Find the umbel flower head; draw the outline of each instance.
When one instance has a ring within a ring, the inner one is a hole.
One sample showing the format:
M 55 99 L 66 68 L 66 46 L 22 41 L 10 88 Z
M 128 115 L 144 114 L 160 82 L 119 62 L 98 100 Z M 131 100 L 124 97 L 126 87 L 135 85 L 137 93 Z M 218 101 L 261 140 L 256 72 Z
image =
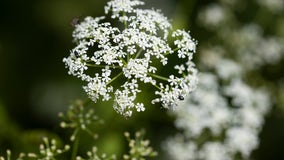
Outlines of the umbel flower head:
M 145 3 L 137 0 L 113 0 L 108 2 L 105 8 L 105 12 L 106 16 L 94 18 L 90 17 L 86 17 L 81 23 L 75 25 L 75 29 L 72 35 L 77 46 L 71 50 L 69 57 L 62 59 L 69 71 L 68 73 L 79 78 L 87 83 L 83 87 L 90 98 L 95 102 L 99 99 L 107 101 L 114 97 L 114 108 L 118 113 L 127 117 L 132 115 L 133 110 L 140 112 L 145 110 L 145 105 L 141 102 L 137 102 L 137 97 L 141 91 L 141 86 L 144 84 L 152 85 L 154 93 L 157 97 L 152 99 L 151 103 L 160 103 L 165 108 L 174 108 L 180 100 L 182 100 L 196 87 L 197 79 L 197 71 L 192 60 L 193 54 L 196 48 L 196 43 L 191 37 L 188 32 L 181 30 L 171 31 L 172 27 L 168 20 L 160 11 L 152 9 L 150 10 L 136 8 Z M 167 75 L 159 75 L 160 70 L 158 66 L 167 66 L 169 60 L 168 56 L 175 57 L 179 60 L 175 60 L 181 63 L 173 66 L 177 73 L 170 73 Z M 118 79 L 123 80 L 120 87 L 115 88 L 113 82 Z M 174 40 L 171 46 L 168 40 L 169 34 Z M 112 23 L 106 20 L 113 19 Z

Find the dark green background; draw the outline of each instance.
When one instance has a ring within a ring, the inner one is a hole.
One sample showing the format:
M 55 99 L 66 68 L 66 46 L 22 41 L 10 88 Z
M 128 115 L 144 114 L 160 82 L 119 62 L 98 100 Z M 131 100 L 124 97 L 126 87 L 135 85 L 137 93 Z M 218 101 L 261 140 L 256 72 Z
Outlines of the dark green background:
M 0 153 L 4 152 L 7 147 L 13 149 L 17 152 L 28 145 L 31 147 L 38 145 L 32 139 L 41 135 L 51 135 L 56 137 L 55 133 L 60 136 L 66 135 L 58 126 L 57 112 L 66 110 L 70 100 L 82 97 L 86 97 L 81 87 L 82 83 L 74 77 L 67 75 L 67 70 L 62 62 L 63 57 L 68 56 L 70 50 L 74 45 L 71 37 L 73 28 L 69 25 L 72 19 L 79 16 L 84 17 L 90 15 L 95 17 L 103 15 L 103 10 L 106 0 L 4 0 L 0 0 L 0 7 L 0 125 Z M 101 145 L 107 148 L 117 143 L 123 143 L 123 131 L 129 130 L 133 131 L 140 128 L 146 128 L 149 137 L 157 148 L 161 145 L 157 143 L 164 139 L 170 134 L 174 133 L 172 118 L 167 115 L 165 110 L 160 110 L 159 106 L 152 107 L 145 112 L 127 120 L 117 115 L 112 109 L 109 103 L 106 104 L 99 104 L 98 110 L 98 114 L 106 120 L 107 126 L 98 128 L 98 132 L 103 134 L 101 143 L 110 145 Z M 196 14 L 200 9 L 213 1 L 183 0 L 145 0 L 148 8 L 160 8 L 166 15 L 172 19 L 175 27 L 182 27 L 190 30 L 193 37 L 198 40 L 200 44 L 205 43 L 208 38 L 215 38 L 196 24 Z M 253 157 L 258 160 L 263 160 L 284 159 L 283 149 L 284 139 L 284 114 L 282 110 L 283 104 L 279 102 L 274 107 L 268 116 L 263 131 L 260 135 L 261 139 L 260 148 L 254 152 Z M 283 60 L 280 64 L 261 69 L 261 74 L 271 77 L 270 82 L 275 83 L 283 82 Z M 263 17 L 257 20 L 269 34 L 280 28 L 274 25 L 274 17 L 267 18 L 268 13 L 264 13 Z M 240 12 L 240 22 L 247 22 L 251 21 L 250 17 L 254 17 L 255 14 L 254 5 L 251 9 L 244 12 Z M 277 19 L 283 19 L 284 15 L 277 15 Z

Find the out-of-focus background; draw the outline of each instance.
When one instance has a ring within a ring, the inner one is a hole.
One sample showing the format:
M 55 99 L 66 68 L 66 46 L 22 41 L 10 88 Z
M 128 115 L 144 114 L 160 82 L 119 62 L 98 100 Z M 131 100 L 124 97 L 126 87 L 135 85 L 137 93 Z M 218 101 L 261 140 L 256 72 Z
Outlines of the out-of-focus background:
M 70 23 L 74 17 L 99 16 L 104 15 L 104 6 L 107 0 L 27 0 L 23 1 L 17 0 L 0 0 L 0 7 L 0 156 L 9 148 L 18 153 L 22 150 L 29 151 L 36 150 L 41 136 L 45 135 L 68 141 L 67 133 L 59 128 L 58 112 L 65 112 L 72 100 L 80 98 L 86 98 L 81 81 L 67 74 L 67 70 L 62 62 L 63 57 L 69 56 L 69 50 L 75 46 L 72 42 L 72 32 L 73 28 Z M 132 119 L 126 119 L 116 114 L 110 103 L 97 103 L 97 114 L 104 119 L 106 124 L 98 127 L 96 132 L 100 135 L 99 141 L 92 142 L 108 152 L 120 153 L 125 149 L 118 146 L 125 143 L 122 136 L 124 131 L 134 131 L 144 127 L 147 131 L 147 136 L 158 150 L 161 146 L 160 142 L 175 132 L 173 124 L 173 118 L 158 106 L 148 107 L 144 113 L 134 115 Z M 284 60 L 282 55 L 277 63 L 269 64 L 262 66 L 255 71 L 263 79 L 271 84 L 276 84 L 277 88 L 271 88 L 274 100 L 271 112 L 267 115 L 265 124 L 260 135 L 260 147 L 253 152 L 252 159 L 260 160 L 279 159 L 284 159 L 283 151 L 284 135 Z M 200 45 L 214 41 L 216 30 L 224 28 L 214 28 L 210 30 L 200 23 L 200 11 L 213 3 L 221 3 L 220 1 L 176 0 L 145 0 L 145 8 L 154 8 L 161 9 L 164 14 L 171 19 L 174 28 L 184 28 L 191 31 L 191 35 L 196 39 Z M 275 4 L 272 9 L 256 1 L 259 0 L 247 1 L 242 0 L 229 11 L 230 14 L 234 13 L 237 18 L 239 26 L 249 23 L 258 23 L 264 35 L 276 36 L 280 38 L 284 38 L 284 3 L 276 4 L 277 0 L 265 0 Z M 198 49 L 195 55 L 198 60 Z M 212 14 L 213 19 L 218 15 Z M 229 35 L 228 41 L 232 40 Z

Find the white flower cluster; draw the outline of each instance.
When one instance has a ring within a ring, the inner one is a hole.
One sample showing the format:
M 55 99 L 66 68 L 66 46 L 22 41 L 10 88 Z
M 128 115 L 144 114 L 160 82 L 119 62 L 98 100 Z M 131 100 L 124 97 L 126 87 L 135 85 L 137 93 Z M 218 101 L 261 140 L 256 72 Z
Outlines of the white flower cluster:
M 99 17 L 97 18 L 87 17 L 80 23 L 76 25 L 73 34 L 74 40 L 77 45 L 71 52 L 69 57 L 62 59 L 69 71 L 68 73 L 79 78 L 87 83 L 83 88 L 91 99 L 95 102 L 99 99 L 106 101 L 110 100 L 114 95 L 114 108 L 118 113 L 128 117 L 132 115 L 133 109 L 135 109 L 139 112 L 145 110 L 144 104 L 136 102 L 137 93 L 141 92 L 140 86 L 140 82 L 149 84 L 156 88 L 155 93 L 158 97 L 153 100 L 152 103 L 160 103 L 166 108 L 175 107 L 179 101 L 184 99 L 196 86 L 197 80 L 197 71 L 192 61 L 193 53 L 195 53 L 196 43 L 191 37 L 188 32 L 181 30 L 172 31 L 172 36 L 174 40 L 174 45 L 170 46 L 167 39 L 172 27 L 167 18 L 157 10 L 140 9 L 135 7 L 145 4 L 137 0 L 111 0 L 105 7 L 106 16 L 110 16 L 112 19 L 117 20 L 118 24 L 114 25 L 106 21 L 108 17 Z M 179 72 L 166 75 L 156 75 L 162 70 L 158 70 L 158 66 L 168 67 L 168 55 L 174 55 L 179 58 L 181 63 L 175 66 Z M 126 81 L 120 87 L 115 88 L 112 82 L 117 79 Z
M 280 13 L 282 12 L 283 14 L 284 8 L 284 1 L 282 0 L 256 0 L 256 2 L 270 10 L 272 12 L 276 13 Z
M 228 19 L 229 14 L 227 13 L 230 13 L 225 10 L 227 9 L 217 4 L 211 4 L 205 7 L 200 13 L 199 11 L 198 20 L 200 24 L 201 22 L 201 25 L 205 26 L 210 29 L 215 29 L 219 27 L 223 24 L 224 24 L 226 19 Z
M 276 37 L 267 37 L 269 38 L 264 37 L 261 28 L 256 24 L 247 24 L 242 27 L 242 28 L 231 31 L 232 40 L 229 45 L 233 46 L 236 50 L 236 55 L 239 60 L 245 67 L 249 69 L 253 69 L 257 68 L 266 64 L 270 64 L 277 63 L 281 58 L 284 54 L 283 40 L 280 39 Z
M 239 23 L 237 15 L 233 12 L 233 6 L 223 0 L 219 3 L 213 3 L 204 8 L 199 14 L 198 20 L 201 25 L 210 31 L 214 31 L 217 36 L 216 38 L 221 41 L 226 48 L 224 48 L 225 52 L 232 53 L 229 55 L 231 59 L 232 56 L 246 68 L 244 69 L 253 70 L 268 64 L 274 64 L 280 61 L 284 55 L 283 38 L 275 36 L 267 35 L 263 32 L 262 28 L 257 23 L 253 22 L 239 26 L 237 24 Z M 256 0 L 262 3 L 277 4 L 282 5 L 284 1 L 278 2 L 278 0 Z M 241 0 L 235 3 L 247 3 Z M 219 41 L 216 41 L 220 44 L 217 45 L 221 45 Z M 227 38 L 230 37 L 230 40 Z
M 261 26 L 255 22 L 248 24 L 244 24 L 240 19 L 239 9 L 243 9 L 243 11 L 251 10 L 250 5 L 245 6 L 249 1 L 241 0 L 219 0 L 204 8 L 198 15 L 199 24 L 207 30 L 213 33 L 212 40 L 208 41 L 201 46 L 200 57 L 201 62 L 199 66 L 209 73 L 201 73 L 199 79 L 199 85 L 196 91 L 173 113 L 176 117 L 175 126 L 183 132 L 169 139 L 165 143 L 165 151 L 169 154 L 170 160 L 232 160 L 239 159 L 243 160 L 250 159 L 251 152 L 258 147 L 260 141 L 258 136 L 264 123 L 264 118 L 272 105 L 268 90 L 261 88 L 252 87 L 243 80 L 255 80 L 254 74 L 260 76 L 261 82 L 253 84 L 265 84 L 265 78 L 261 79 L 263 75 L 254 72 L 261 67 L 271 64 L 279 64 L 283 58 L 284 53 L 283 38 L 272 35 L 274 31 L 267 32 Z M 278 0 L 256 0 L 263 4 L 274 4 L 282 5 Z M 266 11 L 266 13 L 251 12 L 257 16 L 267 14 L 274 15 Z M 259 7 L 259 11 L 263 11 L 263 6 L 254 6 Z M 184 70 L 181 66 L 176 68 L 180 70 Z
M 248 159 L 251 153 L 259 144 L 258 136 L 264 121 L 264 116 L 268 111 L 270 107 L 269 97 L 267 93 L 260 89 L 255 89 L 251 88 L 241 80 L 237 78 L 223 79 L 219 79 L 212 74 L 206 73 L 201 73 L 199 79 L 199 87 L 174 113 L 177 117 L 175 124 L 177 127 L 183 130 L 183 134 L 177 135 L 176 137 L 169 139 L 166 143 L 166 149 L 173 160 L 194 160 L 198 159 L 203 160 L 233 160 L 236 155 L 240 154 L 243 159 Z M 219 82 L 225 80 L 228 84 L 224 86 L 219 85 Z M 180 153 L 191 153 L 185 155 Z

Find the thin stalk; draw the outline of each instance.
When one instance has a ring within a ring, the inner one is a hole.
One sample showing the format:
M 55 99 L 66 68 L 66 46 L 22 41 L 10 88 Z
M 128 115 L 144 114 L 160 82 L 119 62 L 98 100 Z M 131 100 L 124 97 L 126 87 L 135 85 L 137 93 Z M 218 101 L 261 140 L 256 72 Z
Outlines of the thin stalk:
M 176 47 L 178 48 L 173 49 L 173 53 L 174 52 L 180 49 L 181 48 Z M 170 52 L 168 52 L 163 55 L 166 56 L 170 54 Z
M 117 75 L 106 84 L 108 85 L 118 78 L 118 77 L 122 75 L 123 72 L 121 72 Z
M 127 62 L 122 58 L 118 58 L 124 63 L 122 64 L 127 65 Z
M 174 52 L 180 49 L 181 48 L 176 47 L 178 48 L 173 49 Z
M 73 144 L 73 148 L 72 153 L 71 160 L 76 160 L 76 156 L 78 151 L 79 143 L 79 137 L 78 135 Z
M 153 86 L 160 90 L 162 90 L 159 86 L 152 84 Z
M 95 139 L 95 135 L 92 131 L 91 133 L 91 129 L 90 131 L 87 127 L 85 130 L 91 137 Z
M 7 156 L 7 160 L 11 160 L 11 151 L 9 150 L 6 151 Z
M 140 49 L 137 54 L 136 53 L 135 59 L 139 57 L 143 50 L 141 47 Z
M 129 62 L 130 58 L 131 57 L 129 53 L 127 53 L 127 62 Z
M 103 68 L 107 67 L 104 65 L 88 64 L 89 63 L 87 63 L 86 65 L 90 67 L 94 67 Z M 108 66 L 110 68 L 122 68 L 119 66 Z
M 158 79 L 163 80 L 168 82 L 168 78 L 164 77 L 154 74 L 149 73 L 147 74 Z
M 124 25 L 125 29 L 126 29 L 128 25 L 126 20 L 124 20 Z M 126 13 L 124 12 L 123 11 L 123 16 L 126 17 Z

